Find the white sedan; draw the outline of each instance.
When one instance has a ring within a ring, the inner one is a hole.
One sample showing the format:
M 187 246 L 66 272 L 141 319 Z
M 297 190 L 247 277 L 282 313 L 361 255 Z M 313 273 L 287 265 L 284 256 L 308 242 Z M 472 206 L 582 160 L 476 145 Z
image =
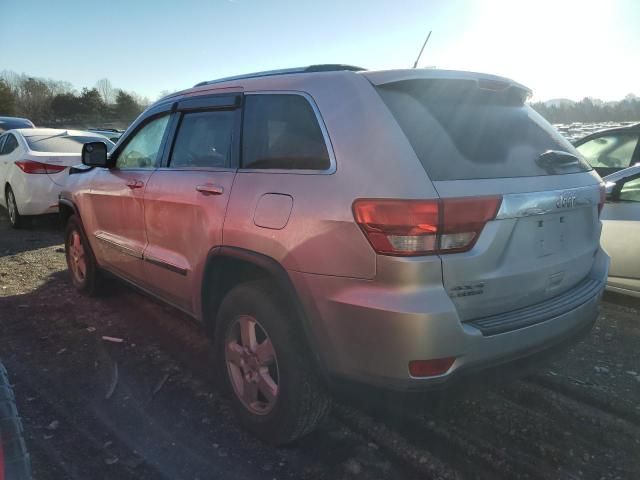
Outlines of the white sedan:
M 0 136 L 0 204 L 8 210 L 10 222 L 14 228 L 19 228 L 24 222 L 25 216 L 58 212 L 58 196 L 68 174 L 69 167 L 81 163 L 81 151 L 84 143 L 98 141 L 105 142 L 109 151 L 115 144 L 103 136 L 92 132 L 41 128 L 9 130 Z

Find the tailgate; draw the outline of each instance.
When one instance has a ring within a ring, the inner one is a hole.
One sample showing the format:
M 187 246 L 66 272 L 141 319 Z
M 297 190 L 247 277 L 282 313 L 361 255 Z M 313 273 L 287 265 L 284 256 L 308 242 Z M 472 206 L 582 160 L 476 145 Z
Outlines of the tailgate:
M 505 179 L 446 182 L 433 182 L 442 198 L 472 195 L 506 192 L 495 219 L 486 224 L 474 248 L 466 253 L 442 255 L 443 282 L 463 321 L 515 310 L 547 300 L 562 294 L 579 284 L 591 270 L 599 245 L 601 225 L 598 218 L 599 185 L 592 174 L 521 179 Z M 533 186 L 541 190 L 528 191 Z

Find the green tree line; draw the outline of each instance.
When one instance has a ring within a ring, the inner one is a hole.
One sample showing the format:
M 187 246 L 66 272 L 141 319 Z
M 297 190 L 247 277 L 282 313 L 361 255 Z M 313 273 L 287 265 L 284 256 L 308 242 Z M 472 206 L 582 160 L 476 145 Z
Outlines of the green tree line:
M 631 94 L 624 99 L 618 102 L 609 102 L 607 103 L 589 98 L 585 98 L 579 102 L 555 102 L 551 104 L 542 102 L 533 103 L 530 105 L 550 123 L 564 123 L 581 122 L 585 123 L 594 122 L 602 122 L 611 121 L 615 122 L 632 121 L 640 121 L 640 99 Z
M 4 70 L 0 75 L 0 116 L 16 116 L 28 118 L 38 126 L 77 128 L 100 127 L 125 128 L 136 118 L 149 103 L 147 99 L 112 87 L 108 79 L 99 80 L 93 88 L 84 88 L 79 92 L 68 82 L 33 77 Z

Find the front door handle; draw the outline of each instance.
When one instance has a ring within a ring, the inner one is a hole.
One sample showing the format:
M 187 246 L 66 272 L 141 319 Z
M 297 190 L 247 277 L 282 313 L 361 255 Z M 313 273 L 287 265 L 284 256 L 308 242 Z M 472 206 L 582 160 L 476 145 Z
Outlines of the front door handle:
M 205 195 L 221 195 L 224 191 L 223 187 L 218 185 L 209 184 L 205 184 L 203 185 L 198 185 L 195 187 L 196 191 L 197 191 Z
M 144 185 L 145 184 L 141 181 L 139 180 L 132 180 L 128 182 L 127 181 L 127 186 L 131 189 L 138 189 L 143 187 Z

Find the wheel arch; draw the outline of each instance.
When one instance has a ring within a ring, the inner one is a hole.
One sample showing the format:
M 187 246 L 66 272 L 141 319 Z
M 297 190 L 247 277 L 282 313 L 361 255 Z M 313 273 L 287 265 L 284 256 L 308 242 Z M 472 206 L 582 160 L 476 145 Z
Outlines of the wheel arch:
M 322 377 L 327 375 L 325 366 L 320 357 L 320 353 L 310 328 L 308 316 L 303 306 L 296 289 L 287 272 L 279 262 L 271 257 L 252 251 L 235 247 L 222 246 L 213 248 L 208 255 L 201 287 L 201 318 L 208 333 L 212 336 L 215 331 L 217 313 L 224 297 L 234 286 L 244 282 L 266 278 L 272 280 L 289 310 L 299 321 L 300 331 L 311 352 L 310 356 Z
M 65 225 L 71 216 L 74 215 L 80 217 L 78 210 L 75 204 L 71 200 L 64 198 L 60 198 L 58 203 L 59 205 L 59 214 L 62 224 Z

